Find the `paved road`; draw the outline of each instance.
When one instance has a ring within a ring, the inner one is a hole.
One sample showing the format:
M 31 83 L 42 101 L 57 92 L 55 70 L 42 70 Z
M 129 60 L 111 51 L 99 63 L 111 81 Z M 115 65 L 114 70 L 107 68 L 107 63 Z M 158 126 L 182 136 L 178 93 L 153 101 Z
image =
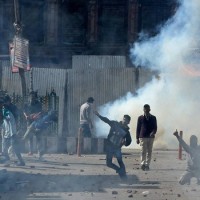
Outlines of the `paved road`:
M 25 200 L 23 199 L 32 200 L 102 200 L 118 199 L 123 200 L 133 199 L 138 200 L 146 199 L 155 200 L 200 200 L 200 186 L 196 184 L 196 179 L 192 180 L 191 185 L 181 186 L 177 183 L 180 176 L 184 171 L 186 165 L 185 154 L 182 161 L 177 159 L 178 153 L 175 151 L 170 150 L 166 151 L 154 150 L 153 155 L 151 170 L 147 172 L 141 170 L 139 163 L 140 155 L 138 150 L 123 150 L 124 154 L 124 161 L 126 165 L 126 170 L 128 174 L 128 182 L 122 182 L 114 170 L 105 167 L 105 155 L 86 155 L 79 158 L 75 155 L 59 154 L 51 154 L 45 155 L 45 162 L 39 162 L 36 156 L 29 157 L 25 154 L 26 166 L 24 167 L 15 167 L 13 161 L 6 167 L 2 164 L 0 165 L 0 169 L 7 169 L 7 180 L 0 183 L 0 199 L 7 200 Z

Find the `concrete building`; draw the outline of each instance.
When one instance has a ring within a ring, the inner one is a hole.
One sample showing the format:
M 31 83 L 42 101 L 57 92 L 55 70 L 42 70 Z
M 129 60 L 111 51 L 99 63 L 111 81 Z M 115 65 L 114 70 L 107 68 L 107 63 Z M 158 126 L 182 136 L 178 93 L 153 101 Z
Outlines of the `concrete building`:
M 48 62 L 56 64 L 65 63 L 61 67 L 70 68 L 72 65 L 72 55 L 122 55 L 127 57 L 127 65 L 132 66 L 128 56 L 130 46 L 134 41 L 138 39 L 139 33 L 142 31 L 151 35 L 155 34 L 158 27 L 174 13 L 175 7 L 175 0 L 88 0 L 39 0 L 35 1 L 31 0 L 19 0 L 19 6 L 21 22 L 23 25 L 23 36 L 30 41 L 30 52 L 31 62 Z M 13 38 L 14 34 L 13 24 L 14 20 L 14 0 L 0 0 L 0 55 L 8 55 L 8 42 Z

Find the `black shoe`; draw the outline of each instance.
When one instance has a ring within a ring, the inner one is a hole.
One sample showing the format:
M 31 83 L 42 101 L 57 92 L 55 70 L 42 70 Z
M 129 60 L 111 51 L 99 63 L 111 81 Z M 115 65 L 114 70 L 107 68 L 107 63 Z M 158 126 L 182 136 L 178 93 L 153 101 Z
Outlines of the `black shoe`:
M 120 169 L 115 171 L 117 172 L 115 173 L 118 173 L 121 179 L 123 180 L 127 180 L 127 176 L 125 171 Z
M 127 179 L 127 177 L 126 172 L 118 172 L 119 175 L 121 180 L 122 180 L 126 181 Z
M 126 174 L 122 174 L 124 175 L 120 175 L 120 179 L 123 181 L 127 181 L 128 179 Z
M 145 171 L 149 171 L 150 170 L 149 166 L 145 166 Z
M 144 172 L 146 168 L 145 165 L 141 165 L 141 168 Z

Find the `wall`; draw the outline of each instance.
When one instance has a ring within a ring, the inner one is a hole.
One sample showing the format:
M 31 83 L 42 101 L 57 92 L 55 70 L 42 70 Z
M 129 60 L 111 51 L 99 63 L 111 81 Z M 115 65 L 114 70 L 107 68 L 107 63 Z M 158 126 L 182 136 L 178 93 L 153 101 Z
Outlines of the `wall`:
M 48 66 L 41 68 L 43 66 L 33 66 L 33 86 L 34 90 L 38 90 L 39 95 L 45 95 L 47 91 L 49 93 L 53 87 L 59 97 L 59 128 L 58 132 L 59 136 L 77 136 L 79 124 L 79 109 L 81 104 L 84 103 L 89 96 L 93 96 L 95 99 L 95 103 L 96 107 L 117 99 L 129 92 L 135 93 L 138 88 L 143 86 L 146 82 L 151 80 L 153 73 L 148 70 L 122 67 L 98 68 L 97 66 L 89 69 L 58 69 L 48 68 Z M 12 74 L 9 65 L 9 61 L 1 61 L 1 89 L 6 90 L 11 94 L 14 92 L 21 95 L 21 91 L 19 74 Z M 25 75 L 27 83 L 29 83 L 29 71 Z

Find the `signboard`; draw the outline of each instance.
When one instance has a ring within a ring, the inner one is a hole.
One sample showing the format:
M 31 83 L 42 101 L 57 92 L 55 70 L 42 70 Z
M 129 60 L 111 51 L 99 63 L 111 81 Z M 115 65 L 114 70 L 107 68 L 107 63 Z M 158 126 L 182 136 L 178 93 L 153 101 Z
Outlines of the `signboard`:
M 29 42 L 28 40 L 18 36 L 15 36 L 13 40 L 13 42 L 9 43 L 10 54 L 10 58 L 11 62 L 12 72 L 19 72 L 19 68 L 21 68 L 25 70 L 26 71 L 30 70 L 29 52 Z

